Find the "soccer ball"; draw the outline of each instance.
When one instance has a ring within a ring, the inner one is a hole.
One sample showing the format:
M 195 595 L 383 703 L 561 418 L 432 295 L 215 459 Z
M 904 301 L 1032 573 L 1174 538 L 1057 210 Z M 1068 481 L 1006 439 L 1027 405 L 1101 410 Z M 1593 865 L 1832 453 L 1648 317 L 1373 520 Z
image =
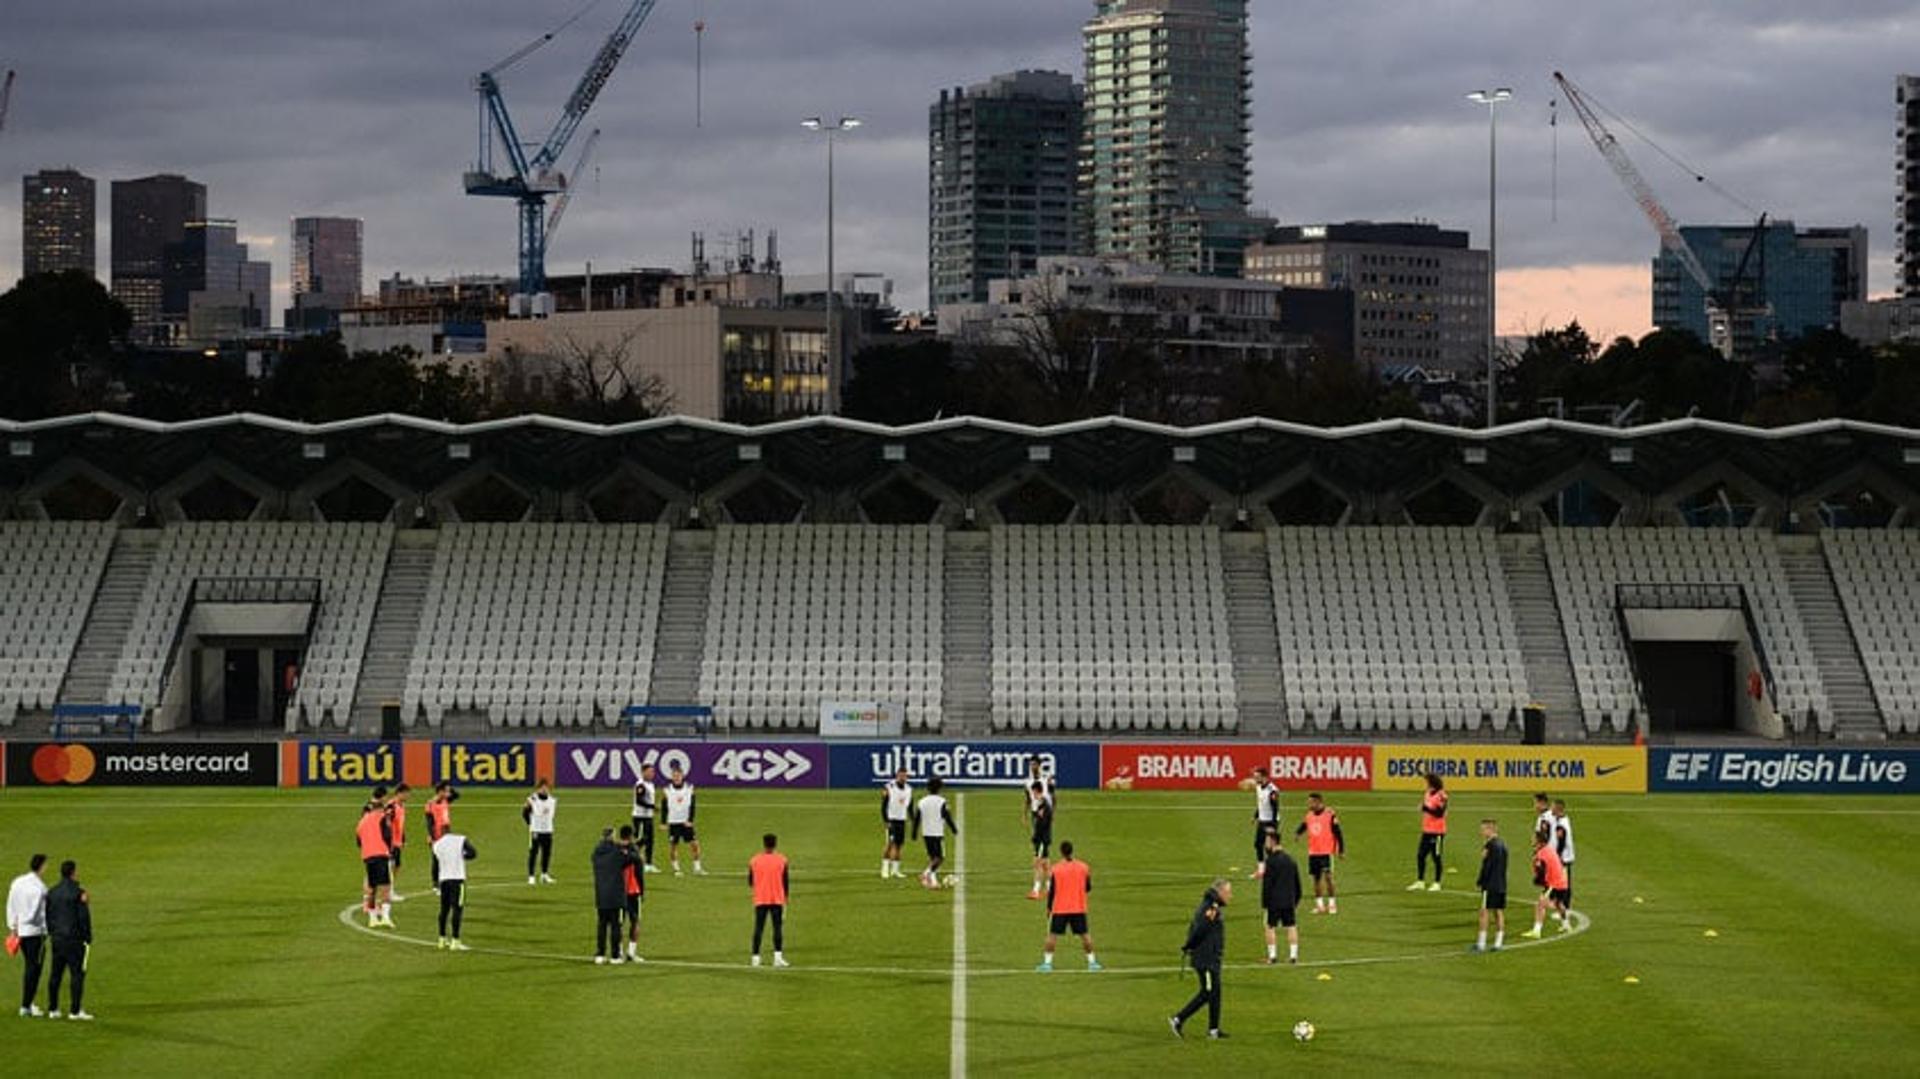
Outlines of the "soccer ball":
M 952 887 L 957 884 L 957 876 L 953 874 L 947 874 L 942 881 L 945 886 Z
M 1316 1031 L 1314 1025 L 1310 1022 L 1303 1020 L 1296 1023 L 1292 1030 L 1293 1035 L 1299 1042 L 1308 1042 L 1314 1038 Z

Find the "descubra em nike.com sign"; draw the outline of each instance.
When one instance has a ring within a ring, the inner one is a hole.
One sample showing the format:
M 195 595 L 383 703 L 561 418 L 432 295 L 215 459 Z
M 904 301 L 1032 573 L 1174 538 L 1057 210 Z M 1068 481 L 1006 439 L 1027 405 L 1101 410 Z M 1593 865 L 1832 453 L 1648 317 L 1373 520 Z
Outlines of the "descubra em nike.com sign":
M 1641 747 L 1384 745 L 1374 747 L 1374 790 L 1424 790 L 1426 774 L 1438 775 L 1449 790 L 1580 792 L 1645 792 L 1648 783 L 1646 750 Z

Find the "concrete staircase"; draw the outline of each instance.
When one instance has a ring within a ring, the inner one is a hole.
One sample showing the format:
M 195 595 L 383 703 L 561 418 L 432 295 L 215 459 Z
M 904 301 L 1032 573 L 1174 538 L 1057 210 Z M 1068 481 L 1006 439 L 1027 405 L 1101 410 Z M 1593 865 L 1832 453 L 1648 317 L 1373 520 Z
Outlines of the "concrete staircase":
M 1239 733 L 1248 737 L 1277 738 L 1286 736 L 1283 678 L 1278 655 L 1277 615 L 1265 537 L 1262 533 L 1229 533 L 1222 535 L 1223 559 L 1229 631 L 1232 644 Z
M 1546 711 L 1548 740 L 1556 743 L 1585 740 L 1586 734 L 1571 657 L 1542 538 L 1536 535 L 1508 535 L 1499 537 L 1500 562 L 1513 615 L 1531 695 Z
M 381 705 L 401 700 L 416 641 L 437 548 L 438 533 L 430 530 L 409 530 L 396 533 L 387 563 L 350 712 L 350 732 L 376 737 L 380 732 Z
M 1833 737 L 1837 740 L 1873 742 L 1886 740 L 1886 728 L 1817 536 L 1782 536 L 1779 543 L 1779 552 L 1793 599 L 1820 672 L 1832 716 Z
M 703 703 L 698 698 L 710 598 L 715 537 L 711 531 L 673 531 L 670 536 L 648 703 L 656 705 L 686 705 Z
M 941 735 L 971 739 L 990 733 L 992 717 L 990 535 L 983 531 L 950 531 L 944 538 L 944 592 L 943 596 L 944 642 Z
M 105 569 L 94 597 L 57 700 L 62 704 L 89 704 L 112 703 L 105 699 L 132 627 L 135 612 L 156 559 L 162 533 L 149 529 L 123 529 L 116 533 Z

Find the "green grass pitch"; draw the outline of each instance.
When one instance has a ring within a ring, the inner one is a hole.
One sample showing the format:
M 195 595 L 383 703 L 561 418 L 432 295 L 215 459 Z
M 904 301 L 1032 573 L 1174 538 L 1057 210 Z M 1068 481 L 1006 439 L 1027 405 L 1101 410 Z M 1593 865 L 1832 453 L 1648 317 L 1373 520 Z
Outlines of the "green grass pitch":
M 593 967 L 588 851 L 601 826 L 625 820 L 621 793 L 562 791 L 554 886 L 527 887 L 518 793 L 475 790 L 455 806 L 455 823 L 478 847 L 463 956 L 436 952 L 417 815 L 394 934 L 348 927 L 340 914 L 357 903 L 359 866 L 350 839 L 361 791 L 7 791 L 0 795 L 0 878 L 22 871 L 31 850 L 77 859 L 94 899 L 97 938 L 88 993 L 94 1025 L 15 1019 L 8 1004 L 0 1056 L 6 1073 L 371 1075 L 606 1074 L 671 1067 L 675 1074 L 935 1075 L 951 1071 L 958 1029 L 969 1075 L 1180 1074 L 1207 1067 L 1257 1075 L 1295 1066 L 1327 1074 L 1885 1074 L 1913 1070 L 1920 1045 L 1920 936 L 1905 905 L 1920 886 L 1920 804 L 1891 798 L 1620 796 L 1577 799 L 1577 905 L 1591 925 L 1572 937 L 1495 956 L 1471 956 L 1478 818 L 1495 814 L 1516 851 L 1513 884 L 1520 898 L 1530 801 L 1523 795 L 1457 795 L 1447 892 L 1409 895 L 1417 827 L 1413 796 L 1376 794 L 1336 798 L 1350 841 L 1337 918 L 1302 913 L 1303 964 L 1264 969 L 1245 795 L 1063 792 L 1056 838 L 1073 840 L 1093 868 L 1092 925 L 1105 973 L 1086 975 L 1076 942 L 1063 941 L 1054 975 L 1033 974 L 1044 932 L 1042 905 L 1026 900 L 1029 872 L 1014 791 L 965 793 L 963 893 L 879 879 L 878 794 L 703 792 L 700 822 L 711 877 L 650 877 L 640 967 Z M 1176 965 L 1187 916 L 1216 872 L 1240 881 L 1228 926 L 1225 1043 L 1173 1040 L 1163 1021 L 1193 990 Z M 743 864 L 769 829 L 794 861 L 787 971 L 747 967 L 751 910 Z M 964 903 L 965 978 L 957 974 L 955 910 Z M 1299 1045 L 1288 1032 L 1300 1018 L 1317 1024 L 1318 1038 Z M 12 960 L 4 984 L 16 998 L 20 965 Z M 1517 901 L 1510 940 L 1528 918 Z

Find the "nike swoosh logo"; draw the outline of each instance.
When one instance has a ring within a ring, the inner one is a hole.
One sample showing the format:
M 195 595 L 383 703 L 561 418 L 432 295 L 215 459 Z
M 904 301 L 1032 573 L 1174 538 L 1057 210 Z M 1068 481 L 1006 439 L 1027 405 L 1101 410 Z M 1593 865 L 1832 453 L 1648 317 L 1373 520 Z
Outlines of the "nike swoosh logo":
M 1624 769 L 1627 766 L 1614 766 L 1610 767 L 1600 767 L 1596 768 L 1596 777 L 1604 777 Z

